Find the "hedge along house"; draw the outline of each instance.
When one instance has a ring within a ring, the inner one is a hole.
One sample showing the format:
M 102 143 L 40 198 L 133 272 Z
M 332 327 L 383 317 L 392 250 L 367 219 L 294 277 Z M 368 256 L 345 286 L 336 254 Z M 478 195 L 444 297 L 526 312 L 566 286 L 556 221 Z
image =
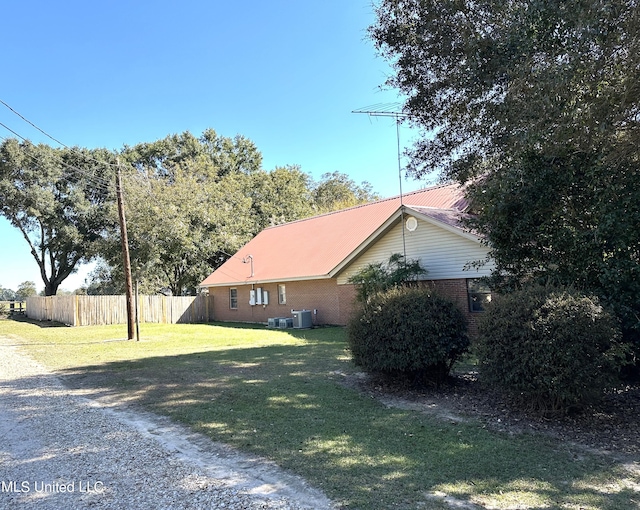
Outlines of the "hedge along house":
M 489 275 L 492 265 L 487 264 L 477 269 L 470 269 L 470 263 L 487 259 L 488 249 L 479 238 L 461 227 L 461 219 L 468 207 L 460 186 L 451 184 L 438 186 L 314 217 L 266 228 L 202 282 L 200 286 L 214 296 L 214 320 L 266 323 L 270 317 L 291 317 L 294 310 L 310 310 L 313 325 L 346 325 L 353 308 L 355 289 L 348 281 L 351 276 L 369 263 L 386 262 L 393 253 L 405 254 L 408 259 L 418 259 L 428 273 L 423 280 L 457 303 L 467 315 L 474 328 L 474 314 L 485 295 L 482 288 L 475 285 L 478 278 Z

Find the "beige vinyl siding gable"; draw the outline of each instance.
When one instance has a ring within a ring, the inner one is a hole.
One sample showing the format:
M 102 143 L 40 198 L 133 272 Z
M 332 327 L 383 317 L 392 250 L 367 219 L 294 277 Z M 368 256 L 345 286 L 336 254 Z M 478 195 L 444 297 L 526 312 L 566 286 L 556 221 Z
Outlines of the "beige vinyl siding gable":
M 417 259 L 429 271 L 425 279 L 432 280 L 466 278 L 476 278 L 489 275 L 494 264 L 489 263 L 480 268 L 463 269 L 471 262 L 485 260 L 488 250 L 486 246 L 478 242 L 421 219 L 417 217 L 419 226 L 412 232 L 404 228 L 407 259 Z M 387 261 L 392 254 L 403 252 L 402 228 L 405 226 L 399 222 L 369 248 L 344 269 L 337 277 L 339 284 L 346 284 L 351 276 L 368 264 Z

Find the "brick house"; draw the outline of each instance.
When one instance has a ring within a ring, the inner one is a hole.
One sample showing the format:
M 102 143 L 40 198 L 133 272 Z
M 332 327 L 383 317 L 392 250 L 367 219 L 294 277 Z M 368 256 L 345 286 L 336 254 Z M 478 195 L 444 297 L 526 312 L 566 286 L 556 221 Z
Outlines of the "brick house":
M 310 310 L 313 325 L 345 325 L 352 310 L 355 293 L 354 285 L 348 283 L 349 277 L 371 262 L 386 262 L 393 253 L 405 253 L 408 259 L 418 259 L 429 272 L 424 278 L 425 284 L 432 285 L 457 303 L 467 316 L 473 330 L 475 313 L 486 294 L 476 283 L 479 277 L 489 275 L 492 265 L 488 263 L 478 269 L 469 267 L 470 263 L 486 259 L 488 249 L 477 236 L 463 228 L 460 221 L 467 208 L 467 203 L 459 186 L 450 184 L 437 186 L 355 207 L 267 228 L 261 232 L 200 284 L 214 299 L 214 316 L 216 320 L 264 323 L 271 317 L 291 317 L 293 310 Z

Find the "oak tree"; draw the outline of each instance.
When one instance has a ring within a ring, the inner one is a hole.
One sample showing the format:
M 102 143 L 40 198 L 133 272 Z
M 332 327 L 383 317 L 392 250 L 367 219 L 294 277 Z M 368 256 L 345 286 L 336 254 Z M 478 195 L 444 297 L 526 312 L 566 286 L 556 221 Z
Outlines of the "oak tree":
M 94 257 L 105 226 L 105 210 L 114 197 L 109 187 L 111 168 L 106 162 L 113 161 L 113 154 L 101 149 L 90 150 L 75 148 L 56 149 L 43 144 L 35 145 L 28 141 L 20 142 L 14 139 L 8 139 L 0 145 L 0 213 L 15 227 L 19 229 L 39 267 L 46 296 L 55 295 L 59 286 L 68 276 L 76 271 L 79 264 L 90 260 Z

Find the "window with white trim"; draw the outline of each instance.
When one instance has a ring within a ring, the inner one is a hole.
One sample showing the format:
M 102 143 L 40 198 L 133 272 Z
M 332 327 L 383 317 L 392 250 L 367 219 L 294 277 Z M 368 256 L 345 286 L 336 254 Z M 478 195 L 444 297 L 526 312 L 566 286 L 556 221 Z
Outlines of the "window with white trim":
M 232 287 L 229 291 L 229 299 L 230 309 L 238 309 L 238 298 L 237 289 Z
M 279 284 L 278 287 L 278 303 L 282 305 L 287 303 L 286 302 L 286 286 L 283 284 Z

